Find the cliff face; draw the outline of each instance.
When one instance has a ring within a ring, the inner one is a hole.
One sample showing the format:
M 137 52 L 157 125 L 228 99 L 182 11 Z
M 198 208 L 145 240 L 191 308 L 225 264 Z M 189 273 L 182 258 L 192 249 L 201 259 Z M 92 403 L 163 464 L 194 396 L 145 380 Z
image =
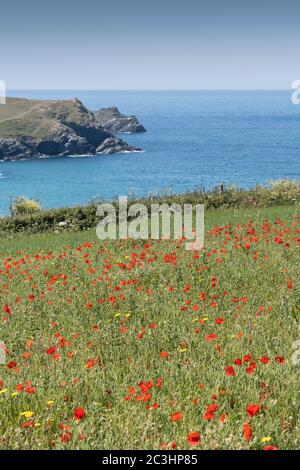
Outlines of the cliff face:
M 146 132 L 146 130 L 143 126 L 138 120 L 135 116 L 128 116 L 124 115 L 115 107 L 111 107 L 109 108 L 103 108 L 99 110 L 94 113 L 97 119 L 104 129 L 110 132 L 115 133 L 137 133 Z
M 0 160 L 11 160 L 33 158 L 44 156 L 53 156 L 78 155 L 102 153 L 113 153 L 117 152 L 140 151 L 140 149 L 130 146 L 103 128 L 93 113 L 86 108 L 79 100 L 41 101 L 8 98 L 6 105 L 0 106 Z

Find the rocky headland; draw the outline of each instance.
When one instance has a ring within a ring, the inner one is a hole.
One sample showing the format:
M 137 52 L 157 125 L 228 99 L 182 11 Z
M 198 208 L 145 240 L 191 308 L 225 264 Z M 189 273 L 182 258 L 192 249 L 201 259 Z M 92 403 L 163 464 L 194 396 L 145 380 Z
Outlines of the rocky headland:
M 6 104 L 0 106 L 0 160 L 12 160 L 38 158 L 48 156 L 87 155 L 106 154 L 141 151 L 141 149 L 128 144 L 103 127 L 95 115 L 84 106 L 82 102 L 77 99 L 69 100 L 31 100 L 16 98 L 7 98 Z

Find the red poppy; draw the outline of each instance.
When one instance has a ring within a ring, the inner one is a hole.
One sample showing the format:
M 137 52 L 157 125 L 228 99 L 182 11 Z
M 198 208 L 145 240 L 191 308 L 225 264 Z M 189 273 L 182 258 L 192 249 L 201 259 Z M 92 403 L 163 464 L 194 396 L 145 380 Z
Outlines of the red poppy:
M 12 313 L 11 309 L 9 308 L 8 304 L 5 304 L 3 308 L 3 312 L 8 314 L 11 315 Z
M 231 366 L 226 366 L 224 369 L 227 376 L 235 376 L 236 374 L 236 373 L 233 367 Z
M 250 440 L 252 436 L 252 428 L 250 424 L 248 423 L 244 423 L 243 426 L 243 434 L 244 438 L 247 442 L 250 441 Z
M 212 404 L 208 406 L 206 410 L 207 412 L 211 412 L 214 413 L 218 410 L 219 406 L 218 404 Z
M 280 364 L 284 364 L 285 363 L 285 359 L 281 356 L 276 356 L 275 358 L 276 362 Z
M 175 412 L 171 415 L 170 420 L 173 422 L 179 421 L 183 419 L 183 414 L 179 412 Z
M 251 355 L 247 354 L 249 355 L 244 355 L 243 360 L 245 362 L 250 362 L 251 360 Z
M 56 352 L 57 348 L 53 347 L 51 347 L 46 350 L 48 351 L 46 351 L 48 355 L 52 355 Z
M 12 369 L 16 368 L 17 364 L 17 362 L 15 361 L 10 361 L 9 363 L 8 361 L 7 367 L 8 369 Z
M 86 415 L 86 413 L 84 409 L 80 407 L 74 409 L 74 419 L 78 421 L 84 419 Z
M 238 358 L 236 360 L 235 358 L 234 364 L 240 366 L 242 365 L 242 360 Z
M 22 424 L 22 428 L 24 428 L 25 429 L 34 427 L 35 425 L 34 421 L 30 420 L 31 421 L 27 421 Z
M 85 368 L 89 369 L 95 366 L 95 360 L 91 359 L 90 359 L 85 366 Z
M 251 404 L 246 407 L 247 415 L 248 413 L 249 417 L 253 417 L 254 416 L 260 411 L 261 407 L 259 404 Z
M 199 444 L 201 437 L 199 433 L 197 432 L 190 432 L 187 437 L 187 439 L 188 443 L 192 446 L 195 446 Z
M 61 437 L 61 442 L 66 443 L 67 443 L 71 440 L 72 436 L 73 435 L 69 432 L 64 432 Z
M 161 358 L 167 358 L 169 355 L 169 353 L 167 352 L 161 352 L 160 355 Z
M 168 254 L 164 255 L 164 262 L 167 263 L 174 263 L 176 260 L 176 255 L 172 254 Z
M 269 358 L 265 356 L 263 356 L 260 358 L 260 362 L 264 364 L 267 364 L 269 362 Z
M 212 334 L 207 335 L 205 338 L 206 341 L 208 342 L 217 338 L 217 334 L 212 333 Z

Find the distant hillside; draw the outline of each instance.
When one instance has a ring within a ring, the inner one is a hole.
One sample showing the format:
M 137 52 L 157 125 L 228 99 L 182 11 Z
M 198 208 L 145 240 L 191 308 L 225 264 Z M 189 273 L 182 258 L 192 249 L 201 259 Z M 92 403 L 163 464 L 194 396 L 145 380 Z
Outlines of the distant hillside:
M 52 156 L 57 155 L 82 154 L 109 153 L 138 150 L 119 139 L 103 128 L 93 113 L 86 108 L 78 99 L 68 100 L 32 100 L 16 98 L 7 98 L 7 104 L 0 106 L 0 158 L 5 160 L 23 158 L 31 158 L 45 155 Z

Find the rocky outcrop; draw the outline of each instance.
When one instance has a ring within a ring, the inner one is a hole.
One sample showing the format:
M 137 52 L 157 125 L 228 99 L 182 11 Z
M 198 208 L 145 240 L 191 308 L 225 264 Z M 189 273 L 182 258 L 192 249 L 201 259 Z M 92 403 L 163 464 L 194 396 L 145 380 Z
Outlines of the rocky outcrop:
M 138 152 L 142 151 L 142 149 L 135 147 L 132 146 L 126 143 L 122 140 L 118 138 L 114 137 L 108 137 L 96 150 L 97 154 L 104 154 L 121 153 Z
M 142 150 L 128 144 L 103 128 L 92 112 L 87 109 L 78 99 L 70 101 L 43 101 L 32 104 L 32 100 L 28 110 L 9 119 L 0 120 L 0 160 L 13 160 L 35 158 L 50 156 L 85 155 L 108 154 L 119 152 L 132 152 Z
M 117 107 L 111 107 L 109 108 L 103 108 L 99 110 L 94 112 L 97 119 L 104 129 L 110 132 L 115 133 L 137 133 L 146 132 L 146 130 L 143 126 L 138 120 L 135 116 L 127 116 L 122 114 Z

